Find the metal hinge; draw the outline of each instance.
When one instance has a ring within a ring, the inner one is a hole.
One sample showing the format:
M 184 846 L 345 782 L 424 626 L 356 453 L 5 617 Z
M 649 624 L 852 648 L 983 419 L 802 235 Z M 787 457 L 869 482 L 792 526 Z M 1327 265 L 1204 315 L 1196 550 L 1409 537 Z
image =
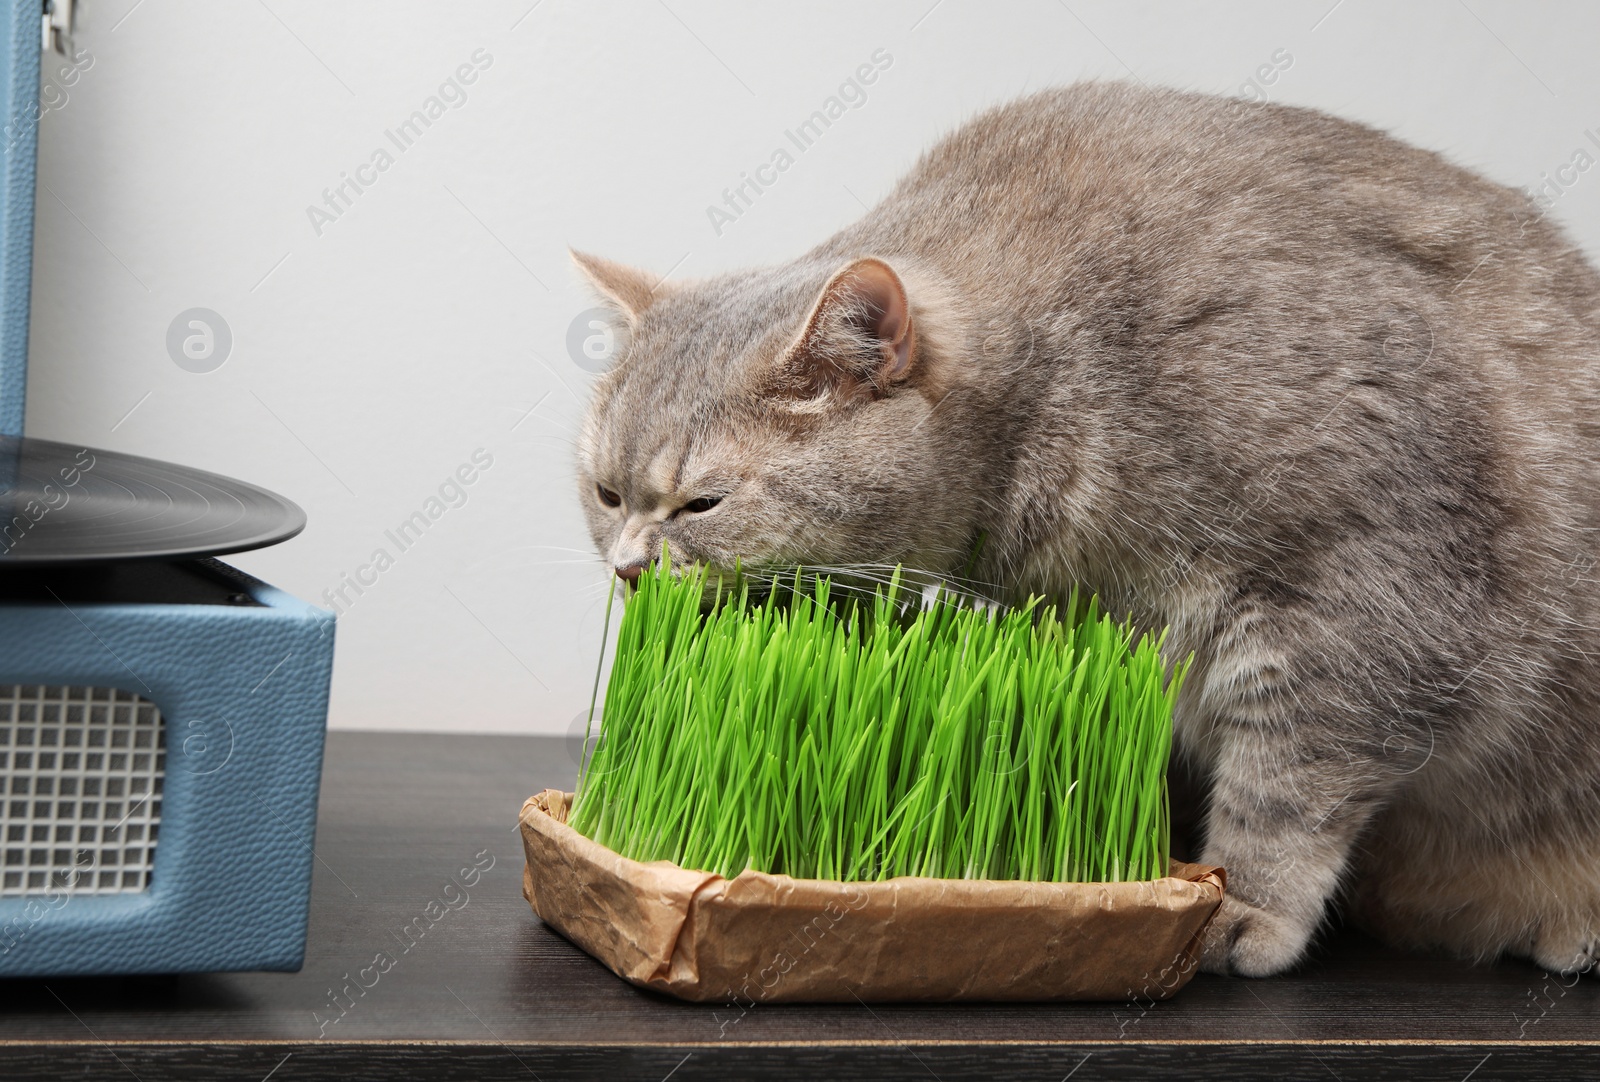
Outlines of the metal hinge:
M 72 42 L 76 0 L 43 0 L 42 11 L 42 50 L 53 51 L 64 56 L 71 56 L 73 51 Z

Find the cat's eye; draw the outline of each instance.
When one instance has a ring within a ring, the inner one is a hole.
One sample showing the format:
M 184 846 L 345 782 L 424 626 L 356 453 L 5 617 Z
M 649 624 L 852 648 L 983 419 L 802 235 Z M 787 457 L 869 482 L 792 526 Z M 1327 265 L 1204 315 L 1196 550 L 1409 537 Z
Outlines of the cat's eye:
M 683 504 L 683 510 L 693 513 L 699 513 L 711 510 L 721 502 L 722 497 L 700 497 Z
M 616 492 L 602 485 L 596 484 L 596 492 L 600 500 L 605 506 L 613 508 L 620 506 L 621 502 L 621 496 Z

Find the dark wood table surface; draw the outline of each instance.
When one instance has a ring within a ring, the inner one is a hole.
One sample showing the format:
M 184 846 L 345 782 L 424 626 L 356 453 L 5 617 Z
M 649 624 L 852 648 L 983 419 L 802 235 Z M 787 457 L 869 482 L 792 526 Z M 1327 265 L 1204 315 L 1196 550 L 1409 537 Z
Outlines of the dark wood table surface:
M 545 787 L 570 787 L 576 771 L 568 741 L 556 738 L 331 733 L 322 790 L 308 952 L 302 972 L 0 982 L 0 1079 L 91 1077 L 155 1079 L 492 1079 L 789 1077 L 1112 1079 L 1160 1077 L 1469 1080 L 1600 1077 L 1600 980 L 1562 981 L 1520 961 L 1475 968 L 1439 958 L 1393 953 L 1350 931 L 1329 933 L 1300 971 L 1268 981 L 1197 976 L 1174 1000 L 1158 1003 L 709 1007 L 685 1004 L 632 988 L 536 920 L 520 894 L 522 858 L 515 820 L 523 798 Z M 463 895 L 448 885 L 464 866 L 493 863 Z M 333 996 L 363 972 L 372 986 L 340 1005 Z M 385 973 L 370 968 L 381 951 L 395 959 Z

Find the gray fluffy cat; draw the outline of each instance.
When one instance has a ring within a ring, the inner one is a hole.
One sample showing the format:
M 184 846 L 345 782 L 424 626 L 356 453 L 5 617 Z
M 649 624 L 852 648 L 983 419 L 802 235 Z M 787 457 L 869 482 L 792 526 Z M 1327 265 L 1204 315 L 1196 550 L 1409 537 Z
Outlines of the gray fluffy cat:
M 1566 974 L 1591 967 L 1600 951 L 1600 427 L 1600 277 L 1525 197 L 1365 127 L 1306 110 L 1091 83 L 1039 94 L 979 116 L 936 147 L 864 218 L 793 262 L 679 285 L 587 255 L 575 258 L 630 328 L 616 365 L 600 379 L 580 444 L 580 492 L 598 550 L 626 578 L 662 549 L 717 565 L 906 565 L 953 573 L 985 533 L 977 577 L 1017 595 L 1086 586 L 1148 627 L 1171 625 L 1173 656 L 1196 655 L 1178 707 L 1175 766 L 1205 791 L 1203 860 L 1227 867 L 1228 895 L 1204 945 L 1203 968 L 1248 975 L 1276 974 L 1300 960 L 1332 900 L 1386 941 L 1484 959 L 1509 951 Z

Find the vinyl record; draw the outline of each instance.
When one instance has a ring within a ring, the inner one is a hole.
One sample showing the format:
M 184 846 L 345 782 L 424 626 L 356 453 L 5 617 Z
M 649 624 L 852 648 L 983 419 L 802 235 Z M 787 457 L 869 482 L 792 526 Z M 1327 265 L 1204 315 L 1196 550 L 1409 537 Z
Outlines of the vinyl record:
M 134 560 L 174 560 L 238 552 L 273 544 L 298 534 L 305 526 L 305 513 L 295 504 L 263 488 L 212 473 L 152 459 L 69 444 L 14 436 L 0 436 L 0 568 Z

